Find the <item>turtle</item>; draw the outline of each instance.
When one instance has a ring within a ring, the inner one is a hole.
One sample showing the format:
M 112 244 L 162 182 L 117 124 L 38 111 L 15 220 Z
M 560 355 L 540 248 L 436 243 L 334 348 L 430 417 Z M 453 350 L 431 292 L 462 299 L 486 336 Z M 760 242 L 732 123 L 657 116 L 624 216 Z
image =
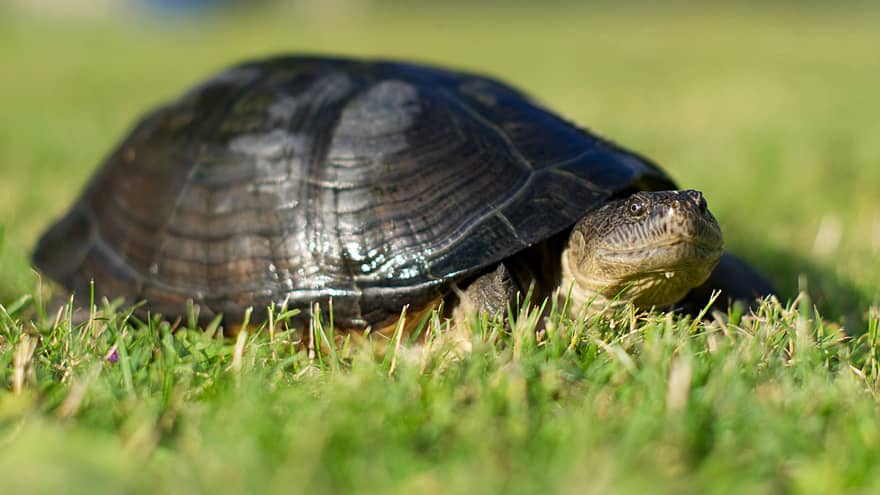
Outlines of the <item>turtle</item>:
M 35 267 L 74 293 L 88 294 L 92 280 L 96 296 L 144 303 L 140 309 L 172 318 L 196 307 L 200 320 L 240 321 L 249 307 L 262 316 L 271 304 L 301 309 L 305 319 L 313 303 L 331 304 L 338 329 L 382 329 L 396 322 L 404 305 L 413 311 L 434 308 L 440 303 L 500 315 L 516 295 L 531 288 L 539 298 L 569 293 L 575 307 L 605 303 L 631 304 L 638 308 L 702 307 L 711 291 L 721 290 L 723 300 L 750 300 L 772 293 L 769 282 L 741 259 L 724 251 L 722 232 L 701 191 L 680 188 L 655 162 L 552 113 L 520 90 L 489 76 L 403 61 L 284 54 L 232 65 L 146 114 L 107 157 L 68 212 L 41 236 L 32 255 Z

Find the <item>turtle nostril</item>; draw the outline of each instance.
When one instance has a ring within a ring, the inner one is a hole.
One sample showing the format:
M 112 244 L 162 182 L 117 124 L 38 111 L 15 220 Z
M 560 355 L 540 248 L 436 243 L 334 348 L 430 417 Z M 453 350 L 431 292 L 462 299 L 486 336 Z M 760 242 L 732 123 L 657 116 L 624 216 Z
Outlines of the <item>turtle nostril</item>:
M 705 212 L 707 208 L 707 203 L 701 192 L 693 190 L 687 192 L 691 198 L 700 211 Z

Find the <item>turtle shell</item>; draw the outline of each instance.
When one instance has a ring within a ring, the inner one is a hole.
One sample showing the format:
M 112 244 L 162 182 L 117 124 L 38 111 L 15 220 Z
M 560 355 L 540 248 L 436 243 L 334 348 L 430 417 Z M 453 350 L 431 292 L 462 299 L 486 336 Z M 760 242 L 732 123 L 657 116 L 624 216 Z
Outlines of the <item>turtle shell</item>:
M 204 320 L 218 313 L 238 319 L 249 305 L 260 311 L 273 303 L 308 309 L 309 303 L 333 298 L 335 322 L 344 327 L 362 327 L 396 318 L 403 304 L 424 304 L 446 291 L 451 281 L 482 269 L 570 227 L 585 213 L 623 190 L 672 188 L 672 182 L 651 162 L 576 127 L 534 103 L 516 89 L 482 76 L 396 62 L 285 56 L 241 64 L 220 73 L 144 117 L 101 166 L 69 213 L 42 235 L 34 254 L 35 266 L 70 289 L 86 295 L 93 279 L 97 296 L 147 302 L 145 308 L 170 316 L 185 313 L 189 299 L 197 305 Z

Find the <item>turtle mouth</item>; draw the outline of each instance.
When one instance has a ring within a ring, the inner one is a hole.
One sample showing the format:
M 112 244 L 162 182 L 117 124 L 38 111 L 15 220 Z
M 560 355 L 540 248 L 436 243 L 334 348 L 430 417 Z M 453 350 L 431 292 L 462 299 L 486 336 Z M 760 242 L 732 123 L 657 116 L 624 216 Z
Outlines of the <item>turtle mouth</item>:
M 644 308 L 667 306 L 679 300 L 688 291 L 704 282 L 718 263 L 723 251 L 722 243 L 714 239 L 684 237 L 620 249 L 601 249 L 596 252 L 603 272 L 610 275 L 615 282 L 610 285 L 612 293 L 617 293 L 624 286 L 628 296 L 637 307 Z
M 688 237 L 679 238 L 624 248 L 611 247 L 599 248 L 596 253 L 605 263 L 635 265 L 646 263 L 652 265 L 662 265 L 655 269 L 660 270 L 666 268 L 674 268 L 681 265 L 701 264 L 708 260 L 721 257 L 724 242 L 720 239 L 712 239 Z M 668 263 L 661 263 L 666 259 Z

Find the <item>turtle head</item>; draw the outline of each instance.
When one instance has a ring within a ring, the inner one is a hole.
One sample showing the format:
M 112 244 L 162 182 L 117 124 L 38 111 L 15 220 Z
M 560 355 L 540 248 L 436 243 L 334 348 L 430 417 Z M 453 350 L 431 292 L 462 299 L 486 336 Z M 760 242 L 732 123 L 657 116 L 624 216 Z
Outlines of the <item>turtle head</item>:
M 564 264 L 577 285 L 588 294 L 598 294 L 607 299 L 619 298 L 633 302 L 638 308 L 662 307 L 676 303 L 691 289 L 700 285 L 707 279 L 722 255 L 723 241 L 720 228 L 701 193 L 694 190 L 677 191 L 638 192 L 622 199 L 611 201 L 586 215 L 573 228 L 565 254 Z

